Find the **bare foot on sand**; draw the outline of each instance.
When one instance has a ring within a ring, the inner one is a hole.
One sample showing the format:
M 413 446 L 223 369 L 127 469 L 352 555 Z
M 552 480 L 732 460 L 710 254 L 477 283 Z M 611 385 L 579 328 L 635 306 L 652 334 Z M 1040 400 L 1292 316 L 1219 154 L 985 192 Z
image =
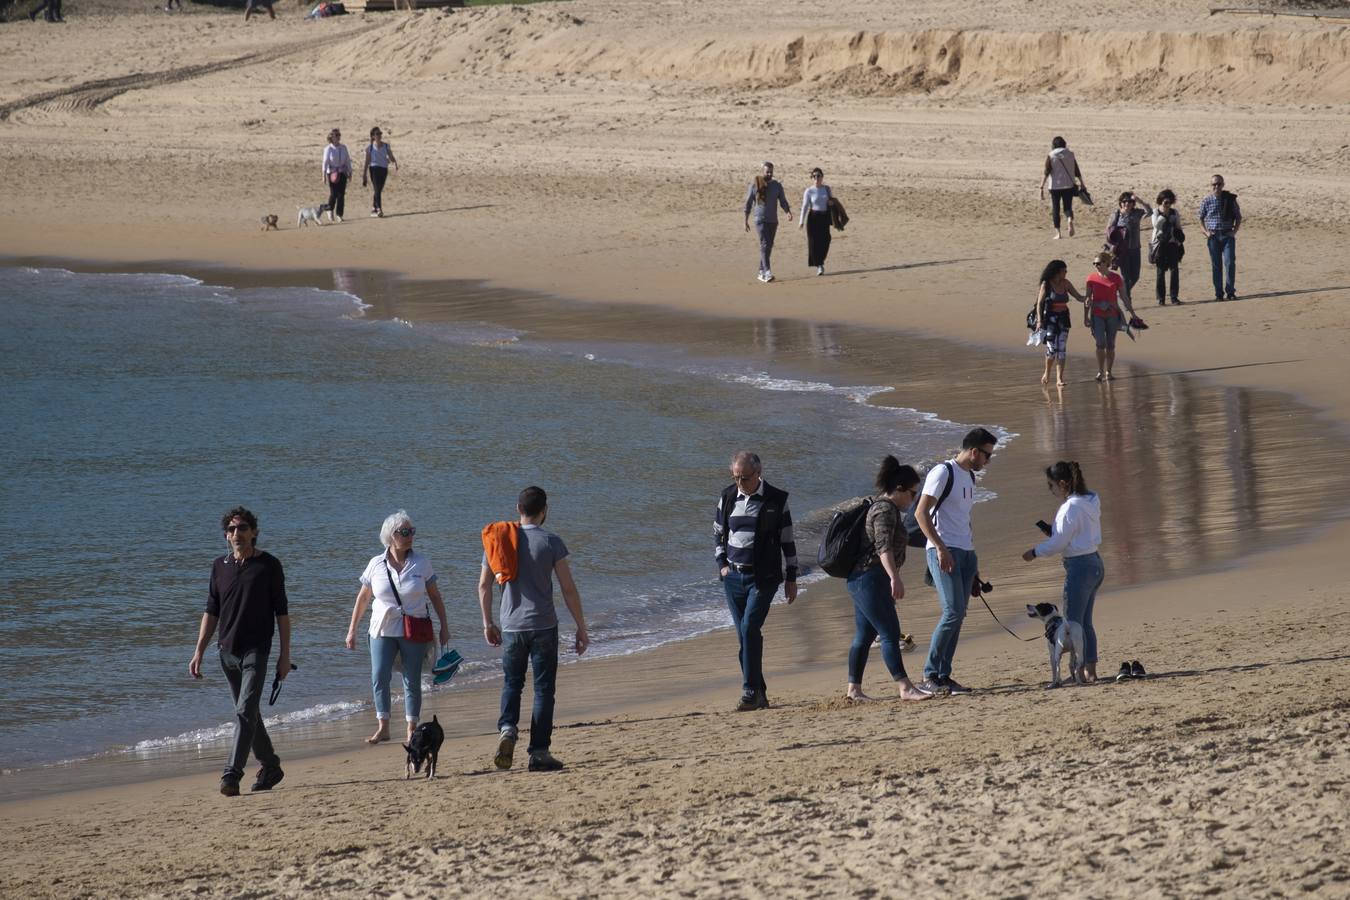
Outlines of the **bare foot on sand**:
M 383 742 L 388 742 L 390 738 L 388 724 L 386 720 L 380 720 L 377 728 L 373 735 L 367 739 L 367 743 L 374 745 Z
M 1058 387 L 1063 387 L 1067 385 L 1067 382 L 1066 382 L 1062 380 L 1057 380 L 1056 385 Z
M 862 691 L 860 687 L 853 685 L 849 685 L 845 698 L 846 702 L 853 703 L 859 703 L 872 702 L 874 699 Z
M 899 689 L 899 696 L 902 701 L 920 701 L 931 700 L 934 695 L 925 691 L 920 690 L 913 685 L 908 679 L 902 679 L 897 682 Z
M 1041 379 L 1041 385 L 1049 385 L 1049 377 L 1048 373 L 1043 375 Z

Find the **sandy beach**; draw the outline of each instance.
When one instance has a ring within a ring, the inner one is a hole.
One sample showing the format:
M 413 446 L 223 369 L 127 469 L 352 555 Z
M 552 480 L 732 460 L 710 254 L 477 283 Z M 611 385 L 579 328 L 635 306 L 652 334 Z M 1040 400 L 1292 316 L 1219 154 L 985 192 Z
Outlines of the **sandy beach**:
M 21 21 L 0 26 L 0 134 L 12 190 L 0 204 L 0 251 L 9 257 L 135 270 L 396 271 L 416 280 L 464 279 L 559 299 L 556 328 L 568 327 L 572 301 L 634 310 L 632 331 L 654 341 L 679 314 L 850 326 L 888 333 L 954 340 L 949 379 L 911 387 L 945 416 L 1025 423 L 994 471 L 1000 498 L 976 525 L 991 554 L 1019 553 L 1046 500 L 1034 467 L 1067 441 L 1056 416 L 1111 401 L 1091 379 L 1090 342 L 1074 334 L 1067 390 L 1043 392 L 1022 322 L 1044 262 L 1060 256 L 1080 285 L 1117 192 L 1175 190 L 1194 245 L 1182 266 L 1182 306 L 1155 307 L 1148 266 L 1135 303 L 1152 328 L 1120 351 L 1127 378 L 1176 377 L 1283 396 L 1320 446 L 1282 442 L 1279 404 L 1262 402 L 1258 421 L 1170 420 L 1166 403 L 1149 407 L 1178 440 L 1157 452 L 1158 480 L 1111 488 L 1122 515 L 1105 536 L 1132 565 L 1150 565 L 1120 549 L 1140 527 L 1185 532 L 1187 511 L 1154 492 L 1200 478 L 1197 497 L 1226 493 L 1236 458 L 1222 450 L 1259 434 L 1260 490 L 1272 514 L 1297 519 L 1300 493 L 1335 471 L 1350 424 L 1350 265 L 1343 251 L 1350 201 L 1350 31 L 1345 20 L 1215 14 L 1195 0 L 1114 7 L 932 0 L 904 4 L 599 0 L 307 20 L 290 6 L 273 22 L 194 8 L 181 17 L 120 8 L 110 1 L 58 28 Z M 735 636 L 727 630 L 646 653 L 565 667 L 555 747 L 569 769 L 553 776 L 491 770 L 493 689 L 449 693 L 428 711 L 454 723 L 436 783 L 404 782 L 399 747 L 361 747 L 350 728 L 298 740 L 277 791 L 227 800 L 215 793 L 216 762 L 155 779 L 152 764 L 93 788 L 77 774 L 44 773 L 41 791 L 0 804 L 5 896 L 361 895 L 760 896 L 1350 896 L 1346 859 L 1350 608 L 1344 501 L 1337 499 L 1290 542 L 1261 539 L 1239 516 L 1225 527 L 1236 543 L 1195 575 L 1169 555 L 1164 573 L 1108 581 L 1099 604 L 1103 684 L 1046 693 L 1044 645 L 1013 642 L 973 606 L 958 668 L 977 693 L 920 704 L 843 704 L 842 658 L 852 620 L 839 584 L 821 583 L 794 607 L 775 606 L 767 632 L 773 710 L 735 715 Z M 775 255 L 776 284 L 755 282 L 756 244 L 741 223 L 745 186 L 765 158 L 776 162 L 795 214 L 810 166 L 820 165 L 853 219 L 834 242 L 825 279 L 807 270 L 804 240 L 785 222 Z M 296 229 L 294 208 L 325 199 L 319 162 L 325 133 L 340 126 L 355 156 L 376 123 L 399 154 L 380 220 L 367 218 L 369 195 L 353 184 L 341 226 Z M 1242 199 L 1236 303 L 1215 303 L 1195 211 L 1215 170 Z M 1054 242 L 1036 186 L 1052 135 L 1066 135 L 1099 202 L 1078 215 L 1078 237 Z M 1037 600 L 1060 570 L 1051 562 L 1001 588 L 999 610 Z M 925 647 L 936 603 L 912 563 L 906 623 Z M 1109 683 L 1120 658 L 1145 660 L 1151 679 Z M 538 304 L 509 311 L 530 323 L 548 320 Z M 867 687 L 884 694 L 883 666 L 873 658 Z M 282 231 L 261 233 L 258 216 L 277 213 Z M 1125 402 L 1119 433 L 1134 433 Z

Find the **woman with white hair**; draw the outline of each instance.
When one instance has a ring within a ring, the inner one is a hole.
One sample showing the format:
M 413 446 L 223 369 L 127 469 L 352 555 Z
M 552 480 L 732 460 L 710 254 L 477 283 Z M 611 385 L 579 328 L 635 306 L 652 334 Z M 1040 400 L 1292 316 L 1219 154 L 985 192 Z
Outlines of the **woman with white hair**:
M 430 618 L 433 607 L 439 620 L 441 643 L 448 643 L 448 624 L 444 606 L 431 563 L 424 555 L 412 549 L 415 529 L 406 511 L 400 510 L 385 518 L 380 531 L 380 539 L 386 550 L 372 558 L 359 578 L 361 586 L 357 595 L 345 644 L 348 649 L 355 649 L 357 627 L 369 604 L 372 608 L 368 631 L 377 729 L 367 742 L 373 744 L 389 740 L 390 686 L 395 657 L 402 658 L 405 713 L 409 740 L 417 725 L 421 706 L 421 674 L 424 658 L 432 639 Z

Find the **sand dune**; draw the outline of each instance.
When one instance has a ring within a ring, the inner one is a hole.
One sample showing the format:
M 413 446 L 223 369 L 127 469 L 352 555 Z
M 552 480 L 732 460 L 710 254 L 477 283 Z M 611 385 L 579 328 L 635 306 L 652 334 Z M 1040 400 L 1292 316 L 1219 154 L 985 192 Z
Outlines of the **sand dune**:
M 724 30 L 642 28 L 619 34 L 605 24 L 589 22 L 565 7 L 500 7 L 414 16 L 384 27 L 376 36 L 357 38 L 318 52 L 314 69 L 327 76 L 371 78 L 438 78 L 506 72 L 547 77 L 597 77 L 633 81 L 697 81 L 713 87 L 825 89 L 863 97 L 923 92 L 942 97 L 1012 96 L 1051 92 L 1058 96 L 1128 100 L 1224 97 L 1229 102 L 1318 104 L 1350 102 L 1350 29 L 1335 28 L 1319 32 L 1246 29 L 1223 32 L 1088 31 L 1073 29 L 1017 32 L 983 29 L 757 31 L 730 35 Z

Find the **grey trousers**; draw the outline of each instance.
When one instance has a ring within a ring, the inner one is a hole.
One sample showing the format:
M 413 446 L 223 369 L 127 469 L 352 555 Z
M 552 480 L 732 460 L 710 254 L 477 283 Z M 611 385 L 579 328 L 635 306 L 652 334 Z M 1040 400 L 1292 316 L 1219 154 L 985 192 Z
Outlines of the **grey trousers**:
M 233 745 L 226 762 L 224 775 L 242 778 L 250 749 L 262 765 L 274 766 L 280 763 L 263 723 L 260 711 L 260 701 L 266 679 L 269 648 L 247 652 L 241 656 L 236 656 L 221 648 L 220 653 L 221 666 L 230 687 L 235 706 L 236 719 Z
M 770 260 L 778 224 L 775 220 L 775 222 L 756 222 L 755 225 L 760 244 L 760 269 L 761 273 L 771 272 Z

